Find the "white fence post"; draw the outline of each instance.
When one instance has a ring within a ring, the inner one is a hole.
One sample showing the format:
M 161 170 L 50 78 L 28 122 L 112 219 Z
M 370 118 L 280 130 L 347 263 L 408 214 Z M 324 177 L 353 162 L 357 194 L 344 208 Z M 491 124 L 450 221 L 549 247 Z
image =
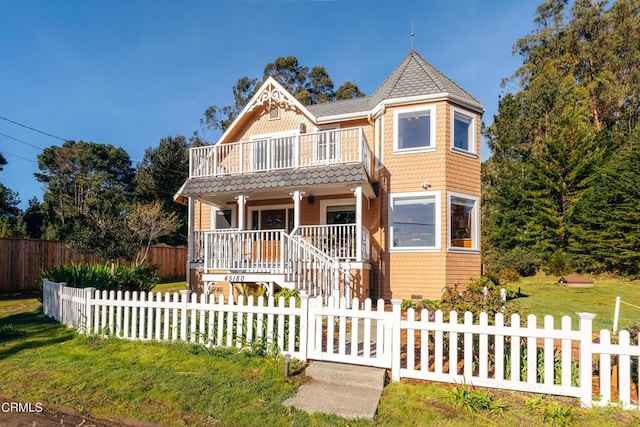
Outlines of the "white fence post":
M 57 312 L 58 316 L 57 320 L 62 323 L 65 323 L 64 310 L 63 298 L 64 290 L 66 284 L 65 282 L 61 282 L 57 284 L 59 285 L 57 289 L 58 299 L 58 305 Z
M 617 334 L 618 324 L 619 318 L 620 304 L 621 300 L 620 296 L 617 296 L 615 302 L 614 316 L 613 325 L 613 331 L 612 329 L 613 334 Z
M 189 296 L 190 292 L 189 290 L 181 290 L 180 293 L 181 308 L 180 323 L 180 339 L 187 342 L 187 329 L 188 317 L 187 312 L 188 314 L 187 308 L 189 300 Z
M 576 313 L 579 318 L 580 342 L 579 368 L 580 372 L 580 399 L 583 406 L 588 407 L 592 407 L 592 361 L 593 357 L 592 338 L 592 321 L 595 317 L 595 314 L 587 313 Z
M 92 316 L 92 306 L 91 302 L 96 288 L 90 287 L 84 289 L 84 310 L 85 322 L 84 331 L 79 331 L 80 333 L 91 334 Z
M 313 325 L 312 321 L 309 317 L 309 297 L 306 293 L 300 296 L 300 338 L 299 340 L 300 346 L 299 350 L 300 354 L 300 360 L 305 361 L 307 360 L 308 346 L 309 346 L 308 339 L 308 335 L 309 325 Z
M 392 351 L 392 381 L 400 381 L 401 357 L 401 306 L 402 300 L 398 299 L 392 299 L 393 313 L 391 318 L 393 339 L 391 351 Z

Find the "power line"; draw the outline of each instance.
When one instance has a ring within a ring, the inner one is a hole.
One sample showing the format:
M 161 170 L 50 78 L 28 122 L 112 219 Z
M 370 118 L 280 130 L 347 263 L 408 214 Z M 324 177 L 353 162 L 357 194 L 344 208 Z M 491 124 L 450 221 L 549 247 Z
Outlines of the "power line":
M 42 151 L 43 149 L 40 147 L 25 141 L 19 139 L 0 132 L 0 136 L 3 136 L 7 138 L 18 142 Z
M 65 142 L 69 140 L 57 136 L 47 132 L 34 128 L 12 120 L 5 117 L 0 116 L 0 119 L 34 131 L 45 135 L 54 138 L 58 139 Z M 0 135 L 26 145 L 37 149 L 44 152 L 44 148 L 42 148 L 33 144 L 5 134 L 0 132 Z M 188 176 L 188 172 L 169 169 L 161 167 L 157 167 L 161 170 L 166 172 L 170 172 L 177 173 L 183 175 Z M 145 160 L 137 161 L 130 158 L 131 163 L 138 166 Z M 22 159 L 31 161 L 37 163 L 30 159 L 25 158 L 14 154 L 11 155 Z
M 3 150 L 2 153 L 10 155 L 17 158 L 37 164 L 39 163 L 35 161 L 34 160 L 29 158 L 23 157 L 19 155 L 9 152 Z
M 53 134 L 46 132 L 40 130 L 29 126 L 4 117 L 0 116 L 0 119 L 4 120 L 11 123 L 22 127 L 39 133 L 65 142 L 69 139 L 62 138 Z

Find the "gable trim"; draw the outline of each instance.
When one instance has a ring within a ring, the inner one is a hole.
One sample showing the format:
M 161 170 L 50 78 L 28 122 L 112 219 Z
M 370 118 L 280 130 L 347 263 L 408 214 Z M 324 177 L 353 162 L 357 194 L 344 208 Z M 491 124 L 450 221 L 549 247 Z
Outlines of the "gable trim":
M 273 105 L 277 105 L 281 107 L 296 111 L 304 115 L 313 123 L 317 124 L 317 118 L 279 83 L 273 77 L 269 76 L 263 83 L 229 127 L 222 135 L 216 143 L 221 143 L 227 139 L 245 115 L 251 113 L 258 107 L 263 105 L 268 102 L 268 108 Z

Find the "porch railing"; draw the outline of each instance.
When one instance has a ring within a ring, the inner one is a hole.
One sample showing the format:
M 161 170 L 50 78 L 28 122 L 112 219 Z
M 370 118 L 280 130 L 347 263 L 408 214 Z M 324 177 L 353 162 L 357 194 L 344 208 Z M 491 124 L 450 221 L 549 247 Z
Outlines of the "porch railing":
M 362 237 L 360 259 L 358 252 L 357 224 L 333 224 L 331 225 L 319 225 L 299 226 L 295 233 L 327 255 L 340 261 L 369 261 L 370 257 L 370 233 L 365 227 L 361 227 Z
M 268 273 L 284 275 L 285 281 L 291 283 L 292 287 L 301 291 L 308 295 L 351 295 L 349 272 L 341 268 L 338 261 L 334 260 L 307 242 L 301 236 L 291 236 L 283 230 L 261 230 L 251 231 L 229 230 L 215 230 L 205 232 L 204 258 L 205 262 L 205 272 L 220 270 L 240 271 L 251 273 Z
M 190 248 L 189 257 L 189 262 L 200 262 L 204 261 L 204 246 L 205 248 L 204 237 L 207 230 L 194 230 L 192 233 L 192 243 Z
M 247 272 L 265 272 L 284 273 L 285 248 L 281 230 L 255 230 L 251 231 L 229 230 L 216 230 L 205 232 L 204 260 L 206 270 L 241 270 Z
M 370 176 L 371 170 L 372 154 L 366 139 L 363 128 L 350 128 L 284 137 L 275 137 L 249 141 L 190 148 L 190 177 L 202 177 L 219 176 L 272 170 L 335 164 L 354 163 L 359 162 L 363 164 Z
M 301 226 L 297 229 L 297 233 L 306 241 L 330 257 L 341 260 L 356 260 L 357 256 L 356 243 L 357 239 L 356 232 L 356 224 L 335 224 L 331 225 L 323 225 Z

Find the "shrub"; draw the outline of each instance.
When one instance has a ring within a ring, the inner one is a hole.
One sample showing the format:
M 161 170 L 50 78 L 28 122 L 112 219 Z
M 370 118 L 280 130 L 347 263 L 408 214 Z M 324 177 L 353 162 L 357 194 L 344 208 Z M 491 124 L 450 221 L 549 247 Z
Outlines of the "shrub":
M 525 249 L 517 247 L 503 253 L 498 254 L 494 254 L 491 258 L 486 260 L 488 270 L 495 271 L 499 271 L 503 269 L 513 269 L 522 277 L 532 276 L 536 273 L 541 262 L 536 253 L 535 252 Z
M 240 289 L 238 289 L 239 293 L 245 297 L 245 299 L 250 296 L 254 296 L 254 305 L 257 301 L 258 297 L 262 296 L 266 296 L 267 291 L 267 287 L 258 284 L 246 283 L 242 283 Z
M 290 297 L 295 297 L 295 305 L 299 308 L 301 303 L 300 300 L 300 295 L 298 289 L 293 289 L 283 288 L 274 294 L 274 298 L 277 304 L 278 299 L 282 296 L 285 300 L 285 306 L 289 306 Z
M 157 267 L 153 265 L 140 265 L 138 266 L 121 266 L 117 267 L 114 276 L 116 289 L 119 290 L 128 291 L 149 292 L 160 282 L 160 278 L 157 272 Z
M 69 264 L 67 265 L 61 265 L 53 269 L 43 270 L 41 278 L 46 278 L 54 282 L 64 282 L 67 286 L 77 288 L 93 287 L 99 290 L 107 290 L 112 289 L 113 283 L 113 277 L 111 273 L 111 268 L 110 264 Z
M 146 292 L 150 291 L 159 283 L 160 279 L 157 273 L 157 267 L 149 265 L 133 266 L 122 266 L 116 265 L 113 274 L 111 264 L 107 263 L 101 264 L 76 264 L 64 265 L 51 269 L 42 271 L 41 278 L 46 278 L 55 282 L 64 282 L 68 287 L 82 288 L 93 287 L 99 290 L 116 290 Z
M 525 316 L 528 314 L 528 310 L 516 302 L 507 302 L 502 300 L 500 293 L 500 288 L 492 281 L 488 278 L 482 277 L 477 279 L 473 279 L 468 283 L 463 291 L 459 291 L 457 286 L 445 288 L 442 298 L 440 308 L 445 314 L 451 311 L 455 311 L 460 314 L 468 311 L 477 316 L 482 312 L 486 312 L 493 319 L 496 313 L 502 313 L 505 317 L 505 322 L 508 323 L 511 315 L 515 313 Z M 484 290 L 486 287 L 486 294 Z
M 561 276 L 572 272 L 573 271 L 569 257 L 566 253 L 559 249 L 552 254 L 552 255 L 549 259 L 545 271 L 552 275 Z
M 419 301 L 411 300 L 403 300 L 401 304 L 401 310 L 406 310 L 412 308 L 415 310 L 428 310 L 429 312 L 433 312 L 441 308 L 441 300 L 435 300 L 423 299 Z
M 518 271 L 513 268 L 503 268 L 496 271 L 497 270 L 488 271 L 485 275 L 491 279 L 495 283 L 497 283 L 502 286 L 512 283 L 518 282 L 520 280 L 520 276 L 518 273 Z

